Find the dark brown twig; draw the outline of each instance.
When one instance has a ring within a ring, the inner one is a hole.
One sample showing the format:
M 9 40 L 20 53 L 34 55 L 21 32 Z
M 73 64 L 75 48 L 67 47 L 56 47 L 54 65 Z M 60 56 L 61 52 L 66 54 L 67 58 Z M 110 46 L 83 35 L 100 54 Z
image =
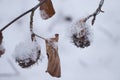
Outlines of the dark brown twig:
M 30 30 L 32 34 L 33 32 L 33 18 L 35 10 L 32 10 L 30 17 Z
M 33 18 L 35 10 L 34 9 L 31 13 L 30 18 L 30 26 L 31 38 L 32 41 L 35 40 L 35 35 L 33 31 Z
M 48 0 L 44 0 L 32 8 L 20 15 L 16 18 L 3 27 L 0 31 L 3 31 L 7 28 L 12 24 L 22 17 L 31 12 L 34 10 L 35 10 L 40 6 Z
M 40 38 L 44 40 L 46 40 L 46 39 L 40 36 L 35 33 L 34 34 L 33 27 L 33 18 L 35 10 L 32 10 L 30 17 L 30 28 L 31 36 L 32 42 L 33 40 L 35 37 L 35 36 Z
M 95 23 L 96 17 L 101 11 L 102 13 L 105 12 L 101 10 L 103 9 L 101 9 L 103 5 L 104 1 L 105 0 L 101 0 L 98 7 L 95 12 L 85 18 L 84 21 L 85 23 L 89 18 L 93 17 L 93 18 L 91 22 L 92 25 Z

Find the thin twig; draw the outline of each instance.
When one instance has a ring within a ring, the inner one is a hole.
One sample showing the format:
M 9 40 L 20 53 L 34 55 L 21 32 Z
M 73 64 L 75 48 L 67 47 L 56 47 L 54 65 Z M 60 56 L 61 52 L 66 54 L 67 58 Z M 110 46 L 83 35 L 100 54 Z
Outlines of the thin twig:
M 30 30 L 32 34 L 33 32 L 33 21 L 34 11 L 36 10 L 32 10 L 30 17 Z
M 5 30 L 7 28 L 12 24 L 22 17 L 31 12 L 34 10 L 35 10 L 40 6 L 48 0 L 44 0 L 32 8 L 25 12 L 19 16 L 17 17 L 6 25 L 0 30 L 1 32 Z
M 32 41 L 35 40 L 35 36 L 33 32 L 33 18 L 35 10 L 32 10 L 30 17 L 30 26 L 31 38 Z
M 95 12 L 85 18 L 84 21 L 85 23 L 89 18 L 93 17 L 93 18 L 91 22 L 92 25 L 95 23 L 96 17 L 101 11 L 102 13 L 105 12 L 101 10 L 103 9 L 101 9 L 103 5 L 104 1 L 105 0 L 101 0 L 98 7 Z
M 47 39 L 40 36 L 34 33 L 35 36 L 42 39 L 46 41 Z

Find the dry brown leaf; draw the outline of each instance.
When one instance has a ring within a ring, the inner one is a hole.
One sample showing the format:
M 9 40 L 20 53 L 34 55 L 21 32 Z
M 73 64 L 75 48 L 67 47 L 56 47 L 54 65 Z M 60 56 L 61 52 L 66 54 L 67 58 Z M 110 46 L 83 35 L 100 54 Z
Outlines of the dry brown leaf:
M 51 76 L 56 77 L 60 77 L 61 75 L 61 70 L 60 61 L 58 53 L 58 47 L 57 42 L 58 44 L 59 35 L 57 34 L 56 33 L 55 38 L 51 38 L 48 40 L 46 40 L 46 50 L 48 58 L 48 65 L 46 73 L 47 71 Z
M 54 11 L 53 5 L 51 0 L 48 0 L 40 6 L 40 14 L 43 20 L 44 19 L 45 20 L 51 18 L 55 13 L 55 9 Z M 40 2 L 44 0 L 39 0 Z
M 0 33 L 0 58 L 2 54 L 3 55 L 5 52 L 5 50 L 2 44 L 3 36 L 1 30 Z
M 4 47 L 0 45 L 0 58 L 5 52 L 5 51 Z
M 0 45 L 1 45 L 3 37 L 1 30 L 0 33 Z

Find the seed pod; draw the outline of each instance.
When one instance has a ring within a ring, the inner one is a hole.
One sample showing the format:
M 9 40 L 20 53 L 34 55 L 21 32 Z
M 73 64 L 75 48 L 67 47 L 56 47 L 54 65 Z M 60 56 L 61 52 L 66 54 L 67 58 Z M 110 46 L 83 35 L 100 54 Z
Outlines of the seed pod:
M 78 47 L 84 48 L 90 46 L 90 42 L 87 36 L 85 35 L 84 35 L 80 37 L 77 37 L 81 35 L 79 34 L 73 34 L 72 39 L 73 37 L 73 43 Z
M 91 37 L 90 39 L 91 35 L 90 26 L 87 25 L 86 22 L 85 22 L 82 20 L 78 21 L 80 22 L 75 23 L 75 24 L 72 29 L 72 33 L 71 37 L 72 41 L 73 42 L 75 46 L 83 48 L 90 46 L 91 42 Z
M 45 20 L 51 18 L 55 13 L 55 9 L 54 11 L 53 5 L 51 0 L 48 0 L 40 6 L 40 14 L 43 20 L 44 19 Z M 45 0 L 39 0 L 41 2 Z
M 14 55 L 16 62 L 18 62 L 19 65 L 23 68 L 27 68 L 36 63 L 40 57 L 41 52 L 40 47 L 35 41 L 31 42 L 33 41 L 30 42 L 29 41 L 21 43 L 20 44 L 16 46 L 15 51 L 15 55 Z

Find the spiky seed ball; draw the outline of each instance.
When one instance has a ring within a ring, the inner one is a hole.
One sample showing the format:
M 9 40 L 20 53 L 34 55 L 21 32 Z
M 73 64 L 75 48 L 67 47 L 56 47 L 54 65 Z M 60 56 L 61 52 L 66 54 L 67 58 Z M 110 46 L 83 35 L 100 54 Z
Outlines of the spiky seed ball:
M 19 65 L 23 68 L 27 68 L 36 63 L 40 57 L 41 51 L 40 47 L 37 42 L 33 41 L 34 42 L 30 41 L 25 42 L 21 43 L 20 44 L 16 46 L 15 51 L 15 55 L 14 55 L 16 62 L 18 62 Z
M 80 21 L 74 24 L 71 29 L 71 34 L 72 32 L 71 36 L 72 42 L 73 42 L 75 46 L 82 48 L 84 48 L 90 46 L 91 42 L 91 33 L 90 26 L 89 26 L 84 22 L 81 20 Z
M 76 45 L 78 47 L 84 48 L 88 46 L 90 46 L 90 42 L 87 36 L 85 36 L 85 35 L 81 37 L 77 37 L 78 34 L 73 34 L 72 37 L 74 45 Z

